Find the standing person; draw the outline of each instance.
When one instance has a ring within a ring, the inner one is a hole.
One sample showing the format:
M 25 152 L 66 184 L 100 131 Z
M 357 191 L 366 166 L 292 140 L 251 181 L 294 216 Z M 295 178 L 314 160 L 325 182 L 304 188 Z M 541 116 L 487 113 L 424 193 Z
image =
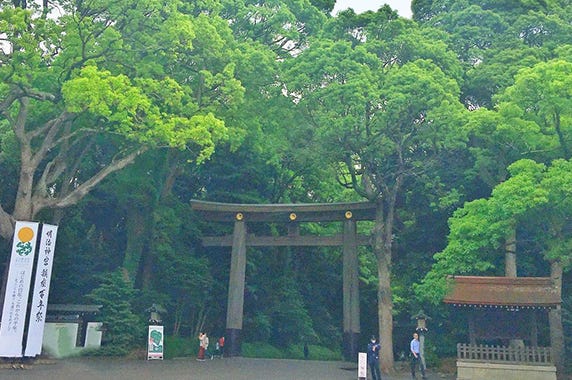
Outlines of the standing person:
M 224 350 L 225 338 L 226 337 L 222 336 L 220 337 L 219 337 L 218 341 L 220 353 L 221 359 L 224 355 Z
M 422 375 L 422 379 L 427 379 L 425 373 L 425 369 L 421 360 L 420 345 L 418 333 L 413 333 L 413 338 L 410 344 L 411 358 L 411 370 L 412 378 L 415 379 L 416 377 L 416 367 L 419 366 Z
M 199 335 L 198 340 L 199 338 L 199 349 L 197 357 L 197 360 L 202 361 L 206 360 L 205 359 L 205 348 L 204 344 L 205 342 L 205 338 L 208 339 L 206 336 L 207 335 L 203 332 L 202 331 Z
M 377 341 L 375 336 L 371 336 L 370 342 L 367 347 L 367 358 L 369 367 L 372 374 L 372 380 L 381 380 L 381 376 L 379 364 L 379 353 L 381 346 Z
M 197 358 L 197 360 L 201 361 L 205 361 L 205 356 L 210 356 L 211 360 L 213 359 L 213 355 L 208 351 L 209 342 L 209 338 L 205 332 L 201 332 L 199 335 L 199 350 Z
M 211 357 L 210 358 L 212 361 L 214 357 L 214 355 L 208 350 L 209 344 L 209 339 L 207 334 L 205 332 L 204 334 L 203 343 L 205 356 Z

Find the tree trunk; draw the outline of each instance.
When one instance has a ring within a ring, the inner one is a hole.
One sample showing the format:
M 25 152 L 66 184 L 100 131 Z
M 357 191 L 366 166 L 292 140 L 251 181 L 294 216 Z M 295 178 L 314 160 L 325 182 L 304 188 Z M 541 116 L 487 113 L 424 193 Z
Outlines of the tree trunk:
M 393 342 L 392 336 L 393 328 L 393 309 L 391 283 L 391 251 L 392 241 L 391 241 L 393 221 L 391 217 L 385 217 L 385 213 L 383 199 L 377 200 L 376 217 L 374 227 L 374 244 L 373 248 L 377 258 L 378 276 L 378 307 L 379 339 L 381 345 L 380 356 L 380 364 L 381 370 L 385 373 L 392 372 L 394 367 Z
M 560 304 L 558 307 L 549 311 L 550 340 L 555 364 L 559 379 L 563 378 L 564 366 L 564 352 L 565 348 L 564 341 L 564 337 L 562 319 L 562 310 Z M 562 264 L 558 261 L 551 262 L 551 277 L 559 294 L 562 294 L 562 279 L 563 271 Z
M 134 285 L 138 272 L 140 266 L 144 248 L 147 242 L 147 238 L 149 231 L 148 225 L 151 221 L 152 218 L 147 208 L 136 205 L 129 208 L 126 217 L 127 244 L 125 252 L 125 256 L 123 262 L 123 267 L 126 271 L 129 279 Z
M 513 225 L 511 229 L 507 234 L 505 242 L 505 277 L 517 277 L 516 247 L 516 227 Z
M 33 216 L 32 205 L 32 199 L 34 172 L 36 167 L 28 140 L 21 142 L 20 152 L 21 166 L 16 199 L 11 219 L 5 212 L 1 213 L 0 221 L 4 224 L 0 229 L 3 238 L 10 240 L 14 236 L 15 221 L 31 221 Z M 8 254 L 3 274 L 0 292 L 0 317 L 2 313 L 1 307 L 4 303 L 11 258 L 11 254 Z M 23 128 L 24 122 L 26 118 L 29 99 L 23 99 L 21 102 L 21 108 L 17 120 L 19 128 Z M 0 211 L 5 211 L 1 207 Z
M 515 223 L 513 223 L 510 230 L 507 234 L 505 238 L 505 277 L 510 277 L 512 278 L 517 277 L 516 240 L 516 228 Z M 509 347 L 524 347 L 524 339 L 509 339 Z
M 4 211 L 0 204 L 0 237 L 6 240 L 10 240 L 14 233 L 14 229 L 15 223 L 11 215 Z

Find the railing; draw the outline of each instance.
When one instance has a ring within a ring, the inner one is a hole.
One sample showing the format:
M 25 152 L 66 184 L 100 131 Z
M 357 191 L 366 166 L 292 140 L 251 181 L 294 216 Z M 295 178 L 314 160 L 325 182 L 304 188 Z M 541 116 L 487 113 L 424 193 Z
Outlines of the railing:
M 490 362 L 513 363 L 523 363 L 544 365 L 548 364 L 552 364 L 552 352 L 551 347 L 512 347 L 500 346 L 478 345 L 474 345 L 459 343 L 457 345 L 457 358 L 460 360 L 466 360 Z

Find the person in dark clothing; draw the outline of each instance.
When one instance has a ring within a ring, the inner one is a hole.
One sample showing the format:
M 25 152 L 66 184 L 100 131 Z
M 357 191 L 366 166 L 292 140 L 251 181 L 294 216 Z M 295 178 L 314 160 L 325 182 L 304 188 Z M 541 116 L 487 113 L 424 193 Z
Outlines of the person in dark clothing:
M 381 376 L 379 364 L 379 352 L 381 347 L 374 336 L 372 336 L 369 343 L 367 347 L 367 358 L 370 369 L 372 376 L 372 380 L 381 380 Z

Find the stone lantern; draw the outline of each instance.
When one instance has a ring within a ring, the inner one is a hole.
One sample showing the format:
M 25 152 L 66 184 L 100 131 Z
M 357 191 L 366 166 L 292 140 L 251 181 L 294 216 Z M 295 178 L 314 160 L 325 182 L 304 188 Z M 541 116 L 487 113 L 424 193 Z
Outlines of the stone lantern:
M 425 333 L 428 331 L 427 326 L 427 321 L 431 318 L 425 314 L 425 312 L 421 309 L 417 314 L 411 317 L 411 319 L 415 319 L 417 323 L 416 330 L 419 336 L 420 347 L 421 361 L 424 368 L 426 368 L 424 348 Z
M 162 323 L 162 317 L 161 315 L 166 313 L 166 311 L 161 305 L 153 303 L 151 307 L 146 310 L 149 314 L 149 319 L 148 321 L 149 325 L 161 325 Z

